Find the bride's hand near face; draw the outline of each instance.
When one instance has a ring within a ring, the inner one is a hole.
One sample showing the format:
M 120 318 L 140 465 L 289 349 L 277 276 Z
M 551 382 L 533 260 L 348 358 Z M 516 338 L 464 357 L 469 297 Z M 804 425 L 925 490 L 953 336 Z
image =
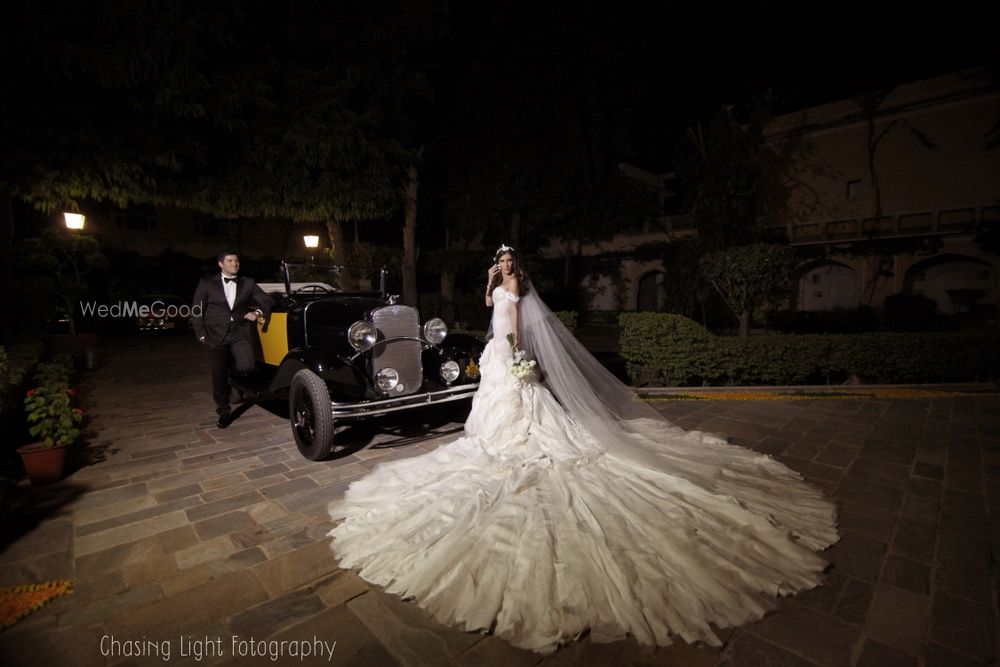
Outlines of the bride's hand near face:
M 499 265 L 495 264 L 488 269 L 488 280 L 485 298 L 485 305 L 490 308 L 493 304 L 492 299 L 492 291 L 494 284 L 494 279 L 500 271 Z

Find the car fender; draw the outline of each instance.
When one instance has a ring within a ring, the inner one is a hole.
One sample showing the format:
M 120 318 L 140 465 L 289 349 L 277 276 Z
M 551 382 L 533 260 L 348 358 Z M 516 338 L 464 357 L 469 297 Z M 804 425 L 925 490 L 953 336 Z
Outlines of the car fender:
M 467 334 L 451 334 L 439 345 L 424 352 L 425 375 L 428 379 L 437 377 L 437 368 L 446 360 L 458 361 L 461 372 L 460 378 L 455 382 L 459 384 L 478 381 L 478 375 L 468 375 L 468 368 L 470 363 L 477 364 L 484 348 L 482 341 L 475 337 Z
M 439 347 L 441 348 L 442 356 L 452 359 L 459 357 L 466 357 L 470 356 L 477 362 L 485 346 L 483 342 L 477 337 L 467 334 L 458 333 L 448 335 Z
M 290 386 L 292 379 L 297 372 L 304 369 L 310 370 L 327 382 L 331 390 L 331 396 L 347 393 L 353 397 L 358 390 L 363 394 L 365 386 L 364 376 L 361 370 L 348 359 L 343 358 L 328 350 L 301 347 L 290 350 L 282 361 L 272 383 L 272 390 L 279 390 Z

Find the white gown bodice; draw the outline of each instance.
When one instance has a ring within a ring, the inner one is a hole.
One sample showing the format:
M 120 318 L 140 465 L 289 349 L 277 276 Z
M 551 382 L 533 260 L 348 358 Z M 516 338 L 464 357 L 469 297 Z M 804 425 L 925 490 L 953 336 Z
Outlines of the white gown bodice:
M 493 304 L 492 326 L 494 339 L 505 342 L 508 334 L 513 333 L 513 315 L 520 297 L 513 294 L 502 286 L 498 286 L 492 292 Z

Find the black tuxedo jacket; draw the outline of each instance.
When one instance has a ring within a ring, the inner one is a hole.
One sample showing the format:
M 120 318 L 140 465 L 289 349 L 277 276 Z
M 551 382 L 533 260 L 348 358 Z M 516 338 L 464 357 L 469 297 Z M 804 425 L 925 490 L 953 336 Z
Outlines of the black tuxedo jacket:
M 275 303 L 251 278 L 240 275 L 237 279 L 234 307 L 230 309 L 225 293 L 221 273 L 201 280 L 197 287 L 193 298 L 191 322 L 198 340 L 204 337 L 206 345 L 213 346 L 220 344 L 228 332 L 230 321 L 236 322 L 242 335 L 250 336 L 252 322 L 244 319 L 245 313 L 260 309 L 267 318 Z

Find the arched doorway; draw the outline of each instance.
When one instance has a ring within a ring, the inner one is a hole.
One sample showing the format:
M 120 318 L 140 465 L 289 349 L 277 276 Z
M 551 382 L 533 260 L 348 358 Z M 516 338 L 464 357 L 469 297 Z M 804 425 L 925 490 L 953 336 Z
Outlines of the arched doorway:
M 997 304 L 997 273 L 988 262 L 976 258 L 953 254 L 947 254 L 926 259 L 914 265 L 907 270 L 904 283 L 904 291 L 913 294 L 921 294 L 935 301 L 939 312 L 949 314 L 956 313 L 956 304 L 952 290 L 975 290 L 983 292 L 977 301 L 982 304 Z
M 652 311 L 657 312 L 662 310 L 664 302 L 663 292 L 663 288 L 665 273 L 662 271 L 650 271 L 645 274 L 639 279 L 637 291 L 636 310 L 641 311 Z
M 859 292 L 857 275 L 854 269 L 841 263 L 824 261 L 806 266 L 798 282 L 797 309 L 801 311 L 827 311 L 859 308 Z

